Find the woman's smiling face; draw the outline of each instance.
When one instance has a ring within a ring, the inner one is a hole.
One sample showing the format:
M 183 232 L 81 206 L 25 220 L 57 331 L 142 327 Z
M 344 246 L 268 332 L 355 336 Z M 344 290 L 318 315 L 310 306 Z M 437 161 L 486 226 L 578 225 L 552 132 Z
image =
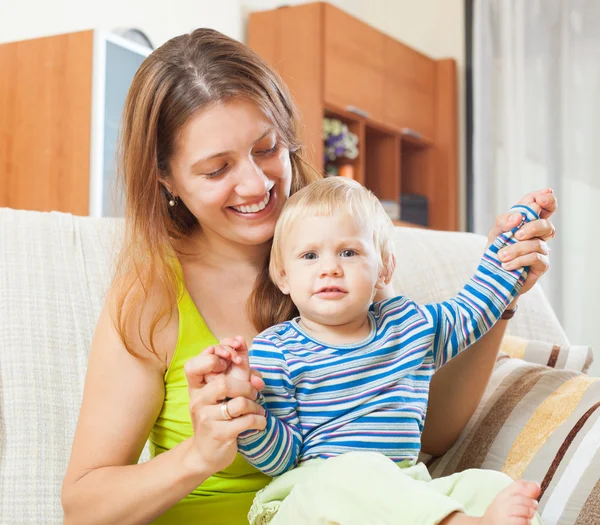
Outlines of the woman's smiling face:
M 170 192 L 181 199 L 200 224 L 205 235 L 216 235 L 231 242 L 248 245 L 259 245 L 267 242 L 272 238 L 276 222 L 290 191 L 292 172 L 289 149 L 281 140 L 274 126 L 256 105 L 243 99 L 237 99 L 204 110 L 192 118 L 183 128 L 178 138 L 175 153 L 170 161 L 170 178 L 165 182 Z

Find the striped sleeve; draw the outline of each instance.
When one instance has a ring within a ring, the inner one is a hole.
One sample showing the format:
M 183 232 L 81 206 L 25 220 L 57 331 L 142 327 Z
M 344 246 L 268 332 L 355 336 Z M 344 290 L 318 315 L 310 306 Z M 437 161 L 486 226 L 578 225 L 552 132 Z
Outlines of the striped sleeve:
M 507 246 L 518 242 L 513 236 L 525 223 L 539 219 L 538 215 L 529 206 L 517 205 L 510 209 L 522 214 L 522 222 L 509 232 L 499 235 L 485 252 L 474 275 L 454 299 L 424 306 L 433 319 L 436 330 L 434 345 L 434 358 L 438 368 L 444 364 L 488 332 L 499 319 L 504 311 L 518 294 L 527 276 L 528 266 L 510 271 L 503 269 L 498 257 L 498 251 Z
M 295 397 L 295 389 L 283 353 L 276 343 L 259 335 L 254 341 L 249 354 L 251 367 L 262 374 L 265 386 L 257 401 L 265 408 L 266 427 L 263 431 L 251 430 L 241 433 L 238 437 L 238 451 L 255 467 L 270 476 L 277 476 L 294 467 L 298 461 L 302 444 L 302 437 L 297 410 L 297 401 Z

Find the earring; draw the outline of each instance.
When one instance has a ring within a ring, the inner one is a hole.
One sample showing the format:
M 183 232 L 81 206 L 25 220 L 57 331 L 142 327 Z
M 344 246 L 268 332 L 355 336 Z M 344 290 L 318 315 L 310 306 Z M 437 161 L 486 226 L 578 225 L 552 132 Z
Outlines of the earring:
M 170 207 L 174 207 L 177 206 L 178 202 L 179 199 L 171 193 L 169 192 L 170 197 L 171 197 L 168 203 Z

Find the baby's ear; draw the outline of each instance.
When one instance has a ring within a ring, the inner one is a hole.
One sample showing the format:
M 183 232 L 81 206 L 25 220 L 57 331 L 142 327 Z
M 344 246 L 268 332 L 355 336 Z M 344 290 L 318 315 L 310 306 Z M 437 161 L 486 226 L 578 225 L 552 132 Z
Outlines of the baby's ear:
M 279 275 L 276 280 L 276 284 L 282 293 L 288 296 L 290 292 L 286 273 L 284 269 L 279 270 Z
M 382 289 L 386 287 L 390 282 L 393 276 L 396 266 L 396 262 L 395 255 L 392 253 L 384 263 L 382 268 L 380 271 L 376 285 L 376 289 Z

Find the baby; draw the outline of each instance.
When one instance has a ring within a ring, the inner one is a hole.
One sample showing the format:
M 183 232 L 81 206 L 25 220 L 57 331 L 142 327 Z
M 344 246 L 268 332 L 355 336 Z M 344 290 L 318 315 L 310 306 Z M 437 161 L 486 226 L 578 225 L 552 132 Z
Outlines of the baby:
M 265 407 L 266 429 L 242 433 L 238 439 L 239 452 L 258 469 L 277 478 L 257 495 L 249 516 L 251 523 L 429 524 L 522 523 L 540 523 L 535 515 L 538 484 L 512 481 L 501 473 L 479 469 L 432 481 L 423 463 L 417 463 L 432 374 L 491 329 L 518 293 L 528 269 L 504 270 L 496 255 L 500 248 L 515 242 L 512 232 L 499 236 L 483 256 L 475 274 L 455 298 L 440 303 L 419 305 L 403 295 L 373 303 L 374 295 L 388 285 L 395 269 L 393 226 L 376 197 L 355 181 L 333 176 L 310 185 L 290 197 L 276 226 L 270 260 L 270 276 L 283 293 L 290 295 L 300 314 L 297 318 L 269 328 L 255 338 L 249 353 L 240 337 L 211 350 L 230 360 L 230 373 L 248 378 L 250 366 L 261 372 L 266 385 L 258 401 Z M 536 205 L 513 207 L 523 215 L 521 224 L 537 218 Z M 228 417 L 226 401 L 221 408 Z

